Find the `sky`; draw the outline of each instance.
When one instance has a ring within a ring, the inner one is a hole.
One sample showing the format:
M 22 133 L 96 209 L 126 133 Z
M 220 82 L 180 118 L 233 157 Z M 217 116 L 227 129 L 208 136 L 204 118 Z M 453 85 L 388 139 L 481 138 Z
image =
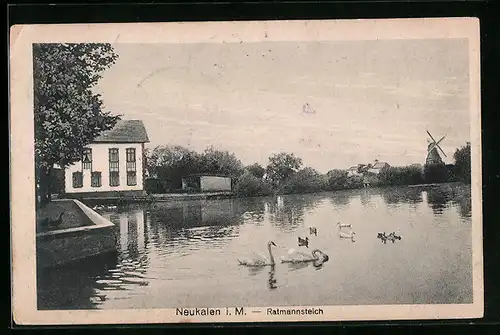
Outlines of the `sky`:
M 465 39 L 441 39 L 437 40 L 397 40 L 310 42 L 197 43 L 191 44 L 117 44 L 113 46 L 119 58 L 112 67 L 104 72 L 96 90 L 102 95 L 104 110 L 123 115 L 122 119 L 140 119 L 144 121 L 151 142 L 147 146 L 152 148 L 158 145 L 181 145 L 201 153 L 208 145 L 235 153 L 245 165 L 256 163 L 267 165 L 268 157 L 281 151 L 291 152 L 302 158 L 304 164 L 324 173 L 335 168 L 344 169 L 359 163 L 367 163 L 377 159 L 396 166 L 425 162 L 428 129 L 436 140 L 446 134 L 441 146 L 446 154 L 445 162 L 453 162 L 453 151 L 470 140 L 468 45 Z

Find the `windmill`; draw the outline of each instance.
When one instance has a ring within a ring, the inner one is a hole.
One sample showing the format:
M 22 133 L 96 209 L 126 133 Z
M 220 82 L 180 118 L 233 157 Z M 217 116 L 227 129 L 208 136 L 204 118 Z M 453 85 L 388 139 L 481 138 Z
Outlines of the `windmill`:
M 444 164 L 444 163 L 438 151 L 438 148 L 444 156 L 445 157 L 447 157 L 445 153 L 439 145 L 442 142 L 446 135 L 442 136 L 437 142 L 434 138 L 430 133 L 430 132 L 426 130 L 426 131 L 430 138 L 427 139 L 428 145 L 427 151 L 426 164 Z

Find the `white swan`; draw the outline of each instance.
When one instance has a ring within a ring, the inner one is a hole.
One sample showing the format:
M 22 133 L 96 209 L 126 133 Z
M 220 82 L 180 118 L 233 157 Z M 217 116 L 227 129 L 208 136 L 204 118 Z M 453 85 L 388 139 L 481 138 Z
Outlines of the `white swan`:
M 295 251 L 294 249 L 290 249 L 288 253 L 288 257 L 286 258 L 282 258 L 281 261 L 283 263 L 295 263 L 315 261 L 328 261 L 329 257 L 319 249 L 316 249 L 311 252 L 311 254 L 307 254 L 302 252 Z
M 351 224 L 344 224 L 339 222 L 336 224 L 340 227 L 338 228 L 342 228 L 347 227 L 352 228 Z
M 273 241 L 269 241 L 268 244 L 268 250 L 270 258 L 269 261 L 264 255 L 260 254 L 255 254 L 253 258 L 241 260 L 238 259 L 239 264 L 241 265 L 255 267 L 259 267 L 271 265 L 271 266 L 275 265 L 275 261 L 274 257 L 272 253 L 271 246 L 276 246 L 276 245 Z

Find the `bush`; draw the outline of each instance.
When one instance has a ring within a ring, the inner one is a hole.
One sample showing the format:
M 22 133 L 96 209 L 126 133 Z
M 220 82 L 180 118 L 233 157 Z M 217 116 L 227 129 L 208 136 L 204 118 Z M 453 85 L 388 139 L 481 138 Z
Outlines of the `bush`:
M 419 166 L 406 166 L 402 167 L 390 167 L 382 171 L 379 175 L 379 180 L 382 185 L 413 185 L 420 184 L 424 183 L 424 179 L 421 167 Z
M 328 185 L 327 189 L 330 190 L 340 190 L 345 188 L 348 182 L 348 176 L 347 171 L 343 170 L 334 169 L 334 170 L 329 171 L 326 176 L 328 180 Z
M 166 193 L 166 191 L 161 180 L 157 179 L 150 178 L 145 180 L 145 190 L 147 194 L 157 194 Z
M 328 181 L 327 177 L 320 174 L 312 168 L 304 168 L 291 176 L 281 185 L 279 189 L 279 193 L 286 194 L 308 193 L 325 191 L 328 187 Z
M 348 189 L 353 189 L 362 188 L 363 186 L 363 176 L 350 176 L 352 177 L 348 177 L 346 180 L 345 188 Z
M 265 168 L 260 165 L 257 163 L 256 162 L 255 164 L 248 166 L 244 169 L 246 170 L 257 178 L 262 178 L 266 172 Z
M 270 185 L 246 171 L 245 173 L 239 177 L 237 181 L 234 186 L 234 191 L 237 196 L 261 196 L 273 194 Z
M 447 167 L 443 164 L 426 164 L 424 168 L 424 179 L 426 183 L 442 183 L 447 182 L 450 180 L 450 176 L 449 176 Z
M 458 179 L 464 182 L 469 183 L 471 182 L 471 147 L 470 142 L 467 142 L 466 146 L 460 148 L 456 150 L 454 154 L 455 166 L 455 174 Z

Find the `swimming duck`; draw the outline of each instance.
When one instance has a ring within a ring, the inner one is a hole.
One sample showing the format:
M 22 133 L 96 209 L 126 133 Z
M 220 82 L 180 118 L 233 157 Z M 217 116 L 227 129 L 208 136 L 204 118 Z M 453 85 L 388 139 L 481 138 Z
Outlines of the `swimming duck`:
M 349 239 L 353 240 L 351 241 L 354 242 L 355 242 L 354 238 L 355 232 L 353 231 L 350 233 L 340 232 L 340 238 Z
M 387 236 L 388 241 L 389 240 L 393 242 L 391 243 L 394 243 L 396 239 L 397 240 L 401 240 L 401 237 L 396 235 L 395 232 L 393 232 L 391 233 Z
M 309 227 L 310 232 L 311 236 L 313 233 L 316 237 L 317 235 L 317 228 L 313 227 Z
M 306 246 L 304 247 L 308 248 L 308 238 L 307 236 L 304 240 L 304 238 L 298 237 L 298 246 Z
M 381 240 L 385 245 L 388 240 L 393 242 L 394 244 L 395 240 L 401 240 L 401 237 L 396 235 L 395 232 L 393 232 L 388 235 L 387 236 L 385 232 L 381 233 L 380 232 L 377 234 L 377 238 L 381 239 Z

